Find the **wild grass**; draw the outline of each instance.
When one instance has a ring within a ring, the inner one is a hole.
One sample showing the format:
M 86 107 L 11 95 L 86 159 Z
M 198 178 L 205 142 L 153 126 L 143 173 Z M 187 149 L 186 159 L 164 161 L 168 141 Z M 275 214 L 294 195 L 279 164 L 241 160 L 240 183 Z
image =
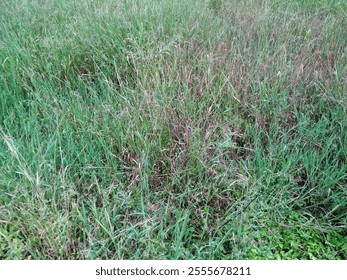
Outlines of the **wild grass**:
M 223 0 L 132 0 L 115 1 L 107 0 L 30 0 L 2 0 L 0 8 L 0 259 L 342 259 L 347 258 L 347 121 L 347 34 L 346 5 L 345 1 Z

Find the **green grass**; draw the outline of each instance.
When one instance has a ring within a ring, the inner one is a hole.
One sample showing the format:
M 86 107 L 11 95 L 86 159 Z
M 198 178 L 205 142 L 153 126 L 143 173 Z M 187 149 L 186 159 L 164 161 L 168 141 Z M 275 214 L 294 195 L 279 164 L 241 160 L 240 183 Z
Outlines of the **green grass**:
M 0 5 L 0 259 L 347 259 L 347 62 L 346 1 L 222 0 L 217 1 L 173 0 L 86 0 L 82 1 L 68 0 L 1 0 Z

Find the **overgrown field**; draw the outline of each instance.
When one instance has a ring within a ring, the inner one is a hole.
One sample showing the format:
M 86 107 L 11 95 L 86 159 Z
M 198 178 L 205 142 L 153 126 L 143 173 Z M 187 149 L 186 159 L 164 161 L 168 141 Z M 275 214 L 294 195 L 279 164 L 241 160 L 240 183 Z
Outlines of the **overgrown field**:
M 347 259 L 347 1 L 220 0 L 0 0 L 0 259 L 326 259 Z

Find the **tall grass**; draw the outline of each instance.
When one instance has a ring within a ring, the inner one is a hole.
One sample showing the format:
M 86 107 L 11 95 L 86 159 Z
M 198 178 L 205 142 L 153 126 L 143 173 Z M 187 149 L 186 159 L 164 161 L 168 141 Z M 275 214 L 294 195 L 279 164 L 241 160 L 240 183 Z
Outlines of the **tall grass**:
M 346 124 L 347 76 L 346 3 L 342 1 L 300 1 L 264 0 L 260 1 L 126 0 L 121 1 L 101 0 L 30 0 L 2 0 L 0 8 L 0 258 L 17 259 L 232 259 L 346 259 L 347 255 L 347 159 L 347 135 Z

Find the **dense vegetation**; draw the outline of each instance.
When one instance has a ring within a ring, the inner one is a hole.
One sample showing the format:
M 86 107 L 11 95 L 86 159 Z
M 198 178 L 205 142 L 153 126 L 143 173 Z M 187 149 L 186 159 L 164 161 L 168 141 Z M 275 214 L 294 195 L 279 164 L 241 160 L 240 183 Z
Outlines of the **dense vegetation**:
M 0 259 L 150 259 L 347 259 L 347 32 L 346 1 L 224 0 L 0 0 Z

